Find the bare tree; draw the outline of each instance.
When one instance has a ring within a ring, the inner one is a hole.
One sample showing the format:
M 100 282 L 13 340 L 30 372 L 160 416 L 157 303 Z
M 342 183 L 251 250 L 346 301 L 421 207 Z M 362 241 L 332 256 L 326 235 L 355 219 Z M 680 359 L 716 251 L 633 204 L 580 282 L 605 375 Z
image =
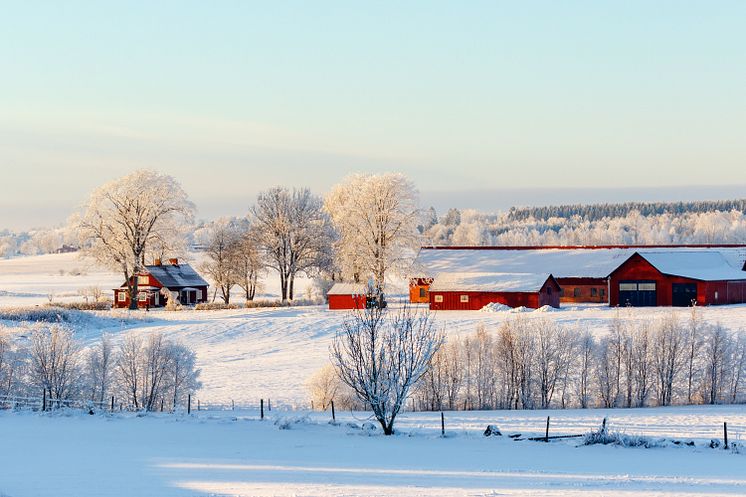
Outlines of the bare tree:
M 328 216 L 323 212 L 321 199 L 313 194 L 307 189 L 295 189 L 291 191 L 282 187 L 276 187 L 259 194 L 256 204 L 251 211 L 253 224 L 257 231 L 262 249 L 266 253 L 268 263 L 279 272 L 282 301 L 294 298 L 294 283 L 296 275 L 303 273 L 310 273 L 329 264 L 331 260 L 331 246 L 333 238 L 333 232 Z
M 236 278 L 237 283 L 244 292 L 246 301 L 251 301 L 255 298 L 259 285 L 258 280 L 264 269 L 265 263 L 261 255 L 260 247 L 257 230 L 250 226 L 244 228 L 241 237 L 234 253 Z
M 143 343 L 141 338 L 134 335 L 128 335 L 120 342 L 116 365 L 117 376 L 120 387 L 124 394 L 136 409 L 140 409 L 140 401 L 142 386 L 141 370 Z
M 103 334 L 99 342 L 90 349 L 87 359 L 87 371 L 89 386 L 91 393 L 91 399 L 100 402 L 104 401 L 110 388 L 115 359 L 112 343 L 108 335 Z
M 723 392 L 726 386 L 726 378 L 728 371 L 728 360 L 731 349 L 731 340 L 729 334 L 723 327 L 718 324 L 710 328 L 707 333 L 704 347 L 705 371 L 703 387 L 704 393 L 704 397 L 707 403 L 711 404 L 720 403 L 723 399 Z
M 214 222 L 209 231 L 209 239 L 206 251 L 207 260 L 201 265 L 201 269 L 208 275 L 225 304 L 230 303 L 231 288 L 238 282 L 239 276 L 236 270 L 237 255 L 241 241 L 241 234 L 236 221 L 225 217 Z
M 196 368 L 196 353 L 184 345 L 176 343 L 167 343 L 166 352 L 168 356 L 168 366 L 165 381 L 167 386 L 163 388 L 163 397 L 166 397 L 166 391 L 171 391 L 170 400 L 173 410 L 180 404 L 182 404 L 188 395 L 193 393 L 201 387 L 199 380 L 200 370 Z
M 376 307 L 355 312 L 347 316 L 331 347 L 332 360 L 342 381 L 355 391 L 359 399 L 370 408 L 386 435 L 393 434 L 394 421 L 406 401 L 412 387 L 424 374 L 433 357 L 443 342 L 442 334 L 437 332 L 429 312 L 417 313 L 405 305 L 392 316 L 389 310 Z
M 380 175 L 360 174 L 350 176 L 333 188 L 325 200 L 325 207 L 331 216 L 339 235 L 337 246 L 338 262 L 347 278 L 358 281 L 372 275 L 379 290 L 383 291 L 386 273 L 390 270 L 403 270 L 408 269 L 420 243 L 420 237 L 417 228 L 420 217 L 418 206 L 418 193 L 413 183 L 402 174 L 389 173 Z
M 579 365 L 577 381 L 578 383 L 578 392 L 580 407 L 584 408 L 588 408 L 591 401 L 591 387 L 590 380 L 594 361 L 595 347 L 595 343 L 591 334 L 587 331 L 579 338 Z
M 665 406 L 670 405 L 673 401 L 674 387 L 682 368 L 684 356 L 684 336 L 674 315 L 673 315 L 659 323 L 653 335 L 653 353 L 652 357 L 656 380 L 656 392 L 658 404 Z
M 29 351 L 32 382 L 36 386 L 44 388 L 50 401 L 66 400 L 72 397 L 79 383 L 80 375 L 80 350 L 70 330 L 56 324 L 52 324 L 36 330 L 32 333 Z
M 144 266 L 146 256 L 153 255 L 161 256 L 167 252 L 182 252 L 185 246 L 186 234 L 183 228 L 193 220 L 194 207 L 181 187 L 173 177 L 146 170 L 140 170 L 102 186 L 93 192 L 84 211 L 75 221 L 79 234 L 84 253 L 105 266 L 122 272 L 129 290 L 131 309 L 137 309 L 138 281 L 131 276 L 138 274 Z
M 329 408 L 330 403 L 334 400 L 341 388 L 341 383 L 336 370 L 332 364 L 326 364 L 314 373 L 308 381 L 307 385 L 314 407 L 321 410 L 325 410 Z

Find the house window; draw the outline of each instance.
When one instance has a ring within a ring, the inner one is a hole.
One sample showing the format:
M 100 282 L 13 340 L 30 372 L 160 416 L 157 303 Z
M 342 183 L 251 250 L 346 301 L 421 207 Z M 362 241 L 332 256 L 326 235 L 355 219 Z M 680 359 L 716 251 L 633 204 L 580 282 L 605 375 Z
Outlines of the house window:
M 460 301 L 461 303 L 465 303 L 469 302 L 469 296 L 467 295 L 461 295 L 460 297 Z
M 419 290 L 419 294 L 420 298 L 426 298 L 427 296 L 427 291 L 426 289 L 421 287 Z
M 592 297 L 596 297 L 598 293 L 598 292 L 597 288 L 591 288 L 591 295 Z
M 564 288 L 561 288 L 560 291 L 560 296 L 563 297 L 565 296 L 565 292 Z
M 149 277 L 146 275 L 138 275 L 137 280 L 139 286 L 145 286 L 149 284 Z
M 144 292 L 140 292 L 138 296 L 138 300 L 141 302 L 145 302 L 147 298 L 147 294 Z
M 442 303 L 443 301 L 443 295 L 435 295 L 434 298 L 434 302 L 438 303 Z
M 576 287 L 573 291 L 573 296 L 576 297 L 580 297 L 581 295 L 581 289 Z
M 122 291 L 121 291 L 117 293 L 118 302 L 125 302 L 126 300 L 126 293 Z
M 601 288 L 600 291 L 600 295 L 601 297 L 605 297 L 605 293 L 606 293 L 604 288 Z

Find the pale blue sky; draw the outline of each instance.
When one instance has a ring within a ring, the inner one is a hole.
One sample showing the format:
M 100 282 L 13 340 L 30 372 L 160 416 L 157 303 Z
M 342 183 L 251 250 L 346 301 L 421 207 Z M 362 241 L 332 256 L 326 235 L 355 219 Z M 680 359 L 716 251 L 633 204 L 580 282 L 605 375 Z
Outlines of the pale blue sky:
M 348 172 L 399 170 L 411 175 L 427 200 L 468 204 L 473 190 L 482 192 L 481 208 L 493 206 L 485 192 L 495 191 L 494 210 L 510 203 L 542 203 L 548 188 L 567 193 L 558 200 L 585 199 L 578 189 L 626 187 L 631 196 L 655 198 L 655 190 L 698 196 L 692 185 L 709 185 L 707 196 L 732 196 L 735 185 L 746 185 L 746 1 L 494 2 L 53 2 L 4 3 L 0 20 L 0 167 L 1 171 L 0 228 L 60 222 L 96 185 L 137 168 L 151 167 L 177 176 L 205 216 L 243 214 L 258 190 L 277 184 L 308 186 L 321 193 Z M 614 197 L 607 189 L 590 199 Z

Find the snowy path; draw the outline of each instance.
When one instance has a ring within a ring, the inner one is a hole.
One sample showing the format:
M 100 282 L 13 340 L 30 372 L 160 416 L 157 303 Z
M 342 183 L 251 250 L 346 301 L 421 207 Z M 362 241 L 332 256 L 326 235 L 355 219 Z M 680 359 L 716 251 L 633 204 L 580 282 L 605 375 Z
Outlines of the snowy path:
M 50 495 L 58 497 L 93 495 L 103 497 L 136 496 L 350 496 L 377 495 L 381 496 L 626 495 L 633 492 L 648 495 L 743 495 L 746 491 L 746 455 L 705 448 L 626 449 L 610 447 L 576 447 L 576 442 L 542 443 L 483 437 L 472 431 L 444 438 L 413 429 L 410 436 L 368 436 L 346 426 L 329 426 L 317 415 L 309 422 L 295 424 L 283 431 L 270 421 L 259 422 L 253 412 L 249 417 L 200 413 L 194 417 L 151 416 L 140 418 L 129 416 L 60 416 L 1 413 L 0 434 L 5 449 L 0 454 L 0 495 L 15 497 Z M 699 417 L 719 419 L 724 412 L 702 408 Z M 509 425 L 508 413 L 481 413 L 480 416 L 500 416 Z M 627 412 L 650 416 L 651 409 Z M 694 418 L 684 410 L 684 422 Z M 667 416 L 677 416 L 674 408 Z

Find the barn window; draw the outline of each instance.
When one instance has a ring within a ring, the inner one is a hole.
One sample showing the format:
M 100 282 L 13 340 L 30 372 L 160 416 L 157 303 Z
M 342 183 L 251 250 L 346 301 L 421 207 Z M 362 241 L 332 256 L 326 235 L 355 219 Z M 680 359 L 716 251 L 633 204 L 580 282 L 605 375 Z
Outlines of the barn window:
M 637 283 L 620 283 L 619 286 L 619 290 L 622 291 L 637 291 Z
M 591 295 L 592 297 L 596 297 L 598 293 L 598 292 L 597 288 L 593 287 L 595 288 L 591 288 Z
M 604 288 L 601 288 L 600 291 L 600 295 L 601 297 L 605 297 L 605 293 L 606 293 Z
M 651 282 L 649 283 L 640 283 L 639 282 L 638 287 L 640 291 L 655 291 L 656 289 L 656 284 L 655 282 Z
M 138 285 L 148 285 L 149 283 L 149 277 L 146 275 L 139 275 L 138 278 Z
M 564 288 L 561 288 L 560 291 L 560 296 L 564 297 L 565 296 L 565 292 Z
M 460 301 L 461 303 L 465 303 L 469 302 L 469 296 L 467 295 L 461 295 L 460 297 Z
M 581 295 L 581 289 L 576 287 L 573 291 L 573 296 L 576 297 L 580 297 Z
M 718 291 L 715 291 L 714 293 L 714 297 L 717 302 L 718 299 Z
M 434 301 L 437 303 L 442 303 L 443 301 L 443 295 L 435 295 L 434 297 Z
M 427 297 L 427 291 L 426 289 L 421 287 L 419 290 L 419 294 L 420 298 L 423 298 Z
M 125 302 L 126 300 L 126 293 L 124 292 L 118 292 L 118 301 L 121 302 Z

